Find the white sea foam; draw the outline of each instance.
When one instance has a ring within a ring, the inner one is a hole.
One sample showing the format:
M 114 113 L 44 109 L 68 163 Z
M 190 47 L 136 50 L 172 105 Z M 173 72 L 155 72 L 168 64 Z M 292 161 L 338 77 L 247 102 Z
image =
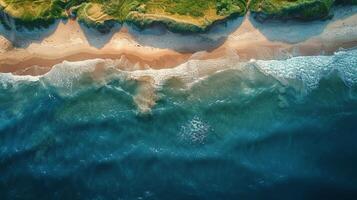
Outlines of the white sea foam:
M 351 85 L 357 83 L 357 49 L 349 51 L 342 51 L 338 52 L 333 55 L 329 56 L 304 56 L 296 57 L 285 60 L 253 61 L 252 62 L 260 71 L 267 75 L 271 75 L 283 83 L 291 79 L 300 81 L 305 84 L 307 89 L 313 89 L 317 87 L 321 78 L 326 76 L 335 71 L 337 71 L 346 83 L 346 84 Z
M 33 82 L 38 81 L 40 77 L 38 76 L 22 76 L 14 75 L 10 73 L 0 73 L 0 85 L 5 88 L 6 88 L 10 85 L 14 85 L 15 83 L 22 82 Z
M 65 92 L 64 94 L 71 94 L 77 87 L 86 88 L 82 81 L 87 77 L 91 78 L 89 83 L 94 82 L 104 85 L 114 78 L 119 78 L 135 80 L 141 82 L 146 80 L 145 84 L 148 84 L 147 77 L 149 77 L 153 90 L 159 88 L 169 79 L 174 77 L 178 78 L 187 84 L 188 88 L 193 85 L 216 73 L 230 69 L 241 70 L 253 68 L 257 69 L 264 74 L 275 78 L 283 84 L 290 84 L 292 80 L 302 83 L 307 92 L 317 87 L 321 79 L 333 72 L 337 72 L 347 85 L 352 85 L 357 83 L 357 48 L 351 50 L 338 52 L 330 56 L 305 56 L 295 57 L 285 60 L 269 60 L 265 61 L 261 60 L 256 61 L 244 62 L 239 62 L 239 56 L 232 52 L 228 53 L 226 57 L 208 60 L 198 60 L 194 58 L 174 68 L 157 70 L 153 69 L 128 71 L 118 69 L 123 65 L 127 65 L 124 60 L 95 59 L 76 62 L 69 62 L 65 61 L 54 66 L 48 73 L 41 76 L 18 76 L 7 73 L 0 73 L 0 83 L 5 89 L 8 85 L 26 81 L 40 81 L 47 85 L 59 88 Z M 99 76 L 104 76 L 98 78 L 98 70 L 100 71 Z M 136 94 L 142 98 L 141 94 Z M 149 104 L 154 106 L 154 103 Z
M 94 71 L 95 69 L 96 64 L 103 61 L 99 59 L 94 59 L 92 60 L 88 60 L 77 62 L 70 62 L 64 61 L 63 63 L 55 65 L 47 74 L 43 75 L 43 79 L 47 81 L 52 85 L 65 88 L 72 88 L 74 82 L 80 79 L 85 73 L 89 73 Z
M 181 140 L 186 141 L 193 143 L 203 143 L 206 138 L 208 135 L 210 129 L 211 129 L 210 125 L 201 120 L 199 117 L 194 117 L 193 119 L 189 120 L 186 124 L 182 125 L 178 136 Z
M 155 85 L 159 86 L 165 81 L 173 77 L 181 78 L 185 83 L 191 83 L 218 72 L 230 69 L 236 69 L 241 70 L 245 68 L 254 66 L 266 75 L 270 75 L 277 79 L 283 83 L 287 80 L 292 79 L 304 82 L 309 88 L 313 88 L 317 86 L 320 79 L 333 71 L 337 71 L 348 84 L 353 84 L 357 82 L 357 49 L 338 52 L 330 56 L 302 56 L 290 58 L 286 60 L 252 60 L 248 62 L 240 62 L 238 55 L 232 54 L 228 56 L 216 59 L 206 60 L 200 60 L 192 59 L 174 68 L 162 69 L 152 69 L 128 71 L 118 69 L 124 61 L 118 60 L 100 59 L 96 59 L 73 62 L 65 61 L 56 65 L 47 73 L 41 76 L 20 76 L 7 73 L 0 73 L 0 82 L 7 83 L 19 81 L 35 81 L 44 80 L 53 86 L 64 87 L 71 87 L 71 85 L 85 75 L 91 75 L 96 73 L 97 67 L 101 65 L 101 70 L 111 72 L 102 75 L 120 74 L 132 79 L 139 79 L 142 77 L 151 77 L 154 81 Z
M 238 57 L 233 57 L 223 58 L 212 60 L 191 60 L 176 67 L 171 69 L 164 69 L 156 70 L 152 69 L 146 70 L 139 70 L 128 73 L 132 78 L 136 78 L 144 76 L 148 76 L 152 77 L 157 85 L 161 85 L 165 81 L 170 78 L 175 77 L 181 78 L 184 82 L 188 83 L 192 83 L 202 78 L 221 70 L 228 69 L 240 64 Z

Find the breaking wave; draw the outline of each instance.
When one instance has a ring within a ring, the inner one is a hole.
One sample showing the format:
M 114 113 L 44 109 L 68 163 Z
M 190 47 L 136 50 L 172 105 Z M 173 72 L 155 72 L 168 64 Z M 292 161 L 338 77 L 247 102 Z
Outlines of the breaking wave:
M 240 63 L 239 56 L 232 53 L 223 58 L 212 60 L 192 60 L 171 69 L 132 71 L 120 70 L 121 61 L 97 59 L 77 62 L 64 62 L 53 67 L 51 71 L 41 76 L 18 76 L 4 73 L 0 75 L 0 193 L 6 199 L 31 199 L 40 196 L 44 199 L 203 199 L 234 199 L 238 197 L 245 199 L 313 199 L 322 198 L 345 199 L 356 197 L 357 173 L 357 149 L 355 144 L 357 129 L 355 124 L 357 117 L 357 50 L 338 51 L 332 56 L 317 56 L 295 57 L 284 60 L 255 60 Z

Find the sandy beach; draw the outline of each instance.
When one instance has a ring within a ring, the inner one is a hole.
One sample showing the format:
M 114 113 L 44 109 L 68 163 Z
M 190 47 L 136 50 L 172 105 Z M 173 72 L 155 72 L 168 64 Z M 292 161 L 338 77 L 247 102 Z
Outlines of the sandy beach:
M 357 8 L 337 8 L 333 20 L 306 22 L 258 22 L 248 15 L 247 16 L 217 27 L 209 33 L 197 36 L 176 34 L 168 32 L 154 32 L 152 35 L 133 30 L 126 26 L 121 27 L 109 34 L 104 41 L 100 39 L 101 34 L 82 27 L 75 21 L 60 22 L 53 27 L 53 31 L 43 36 L 38 40 L 30 40 L 25 44 L 14 44 L 19 36 L 0 33 L 0 72 L 9 72 L 19 75 L 39 75 L 48 72 L 53 65 L 66 61 L 77 61 L 97 58 L 110 59 L 119 59 L 124 63 L 121 68 L 127 70 L 172 68 L 191 59 L 206 59 L 212 59 L 224 56 L 227 51 L 235 51 L 239 56 L 240 60 L 245 61 L 252 59 L 278 59 L 301 55 L 307 55 L 330 54 L 341 48 L 351 48 L 357 46 Z M 202 51 L 198 48 L 185 50 L 179 49 L 183 46 L 199 47 L 201 45 L 212 45 L 209 51 Z M 22 33 L 21 39 L 27 38 L 26 33 Z M 172 41 L 172 37 L 176 37 L 178 41 Z

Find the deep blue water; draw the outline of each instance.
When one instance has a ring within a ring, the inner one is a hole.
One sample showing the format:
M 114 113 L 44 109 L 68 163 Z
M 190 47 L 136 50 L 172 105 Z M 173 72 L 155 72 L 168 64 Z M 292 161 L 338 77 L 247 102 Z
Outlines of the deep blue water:
M 160 87 L 156 88 L 156 104 L 149 113 L 140 113 L 135 98 L 142 83 L 128 78 L 120 72 L 107 71 L 102 81 L 95 80 L 88 71 L 84 72 L 74 67 L 55 67 L 49 74 L 35 78 L 23 78 L 0 73 L 0 199 L 215 199 L 357 199 L 357 50 L 351 50 L 330 56 L 300 57 L 282 61 L 258 61 L 249 63 L 243 68 L 234 68 L 215 73 L 189 86 L 178 77 L 167 78 Z

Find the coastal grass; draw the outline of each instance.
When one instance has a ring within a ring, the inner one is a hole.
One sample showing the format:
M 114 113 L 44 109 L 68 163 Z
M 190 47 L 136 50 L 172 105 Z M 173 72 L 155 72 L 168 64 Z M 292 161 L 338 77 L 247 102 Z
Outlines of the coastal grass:
M 273 17 L 280 18 L 299 18 L 305 20 L 309 20 L 313 19 L 322 18 L 328 16 L 330 9 L 334 2 L 334 0 L 252 0 L 250 4 L 250 10 L 255 13 L 262 17 L 269 18 Z
M 65 2 L 60 0 L 0 0 L 0 5 L 5 12 L 11 16 L 15 18 L 19 19 L 23 21 L 44 20 L 48 20 L 57 19 L 65 16 L 64 11 Z
M 233 16 L 240 16 L 245 14 L 249 8 L 253 13 L 262 18 L 296 18 L 306 20 L 310 20 L 329 16 L 329 11 L 335 0 L 249 0 L 229 0 L 0 0 L 0 11 L 14 18 L 22 24 L 37 24 L 46 23 L 57 19 L 70 17 L 75 18 L 89 25 L 102 26 L 110 22 L 115 21 L 121 23 L 132 23 L 142 27 L 149 26 L 156 23 L 160 23 L 165 25 L 172 30 L 194 32 L 205 31 L 213 24 L 219 21 L 225 20 Z M 349 2 L 354 5 L 357 0 L 336 0 L 336 2 Z
M 217 21 L 223 20 L 233 15 L 243 15 L 247 10 L 246 0 L 0 0 L 0 9 L 14 18 L 23 22 L 44 21 L 68 17 L 76 17 L 81 21 L 91 24 L 98 25 L 103 24 L 108 21 L 114 20 L 122 23 L 126 22 L 136 24 L 140 26 L 146 26 L 157 22 L 162 23 L 173 29 L 186 29 L 194 31 L 197 30 L 204 30 L 210 25 Z
M 194 27 L 198 30 L 203 29 L 212 24 L 216 21 L 224 19 L 234 14 L 241 15 L 245 14 L 246 10 L 246 4 L 244 0 L 173 0 L 92 0 L 90 1 L 84 1 L 80 6 L 76 8 L 76 12 L 81 20 L 91 23 L 101 23 L 111 19 L 116 20 L 123 23 L 124 22 L 134 23 L 143 26 L 149 25 L 156 22 L 160 22 L 177 29 L 182 25 L 182 29 L 186 29 L 190 26 Z M 177 23 L 177 26 L 172 25 Z M 93 12 L 95 8 L 96 12 Z

